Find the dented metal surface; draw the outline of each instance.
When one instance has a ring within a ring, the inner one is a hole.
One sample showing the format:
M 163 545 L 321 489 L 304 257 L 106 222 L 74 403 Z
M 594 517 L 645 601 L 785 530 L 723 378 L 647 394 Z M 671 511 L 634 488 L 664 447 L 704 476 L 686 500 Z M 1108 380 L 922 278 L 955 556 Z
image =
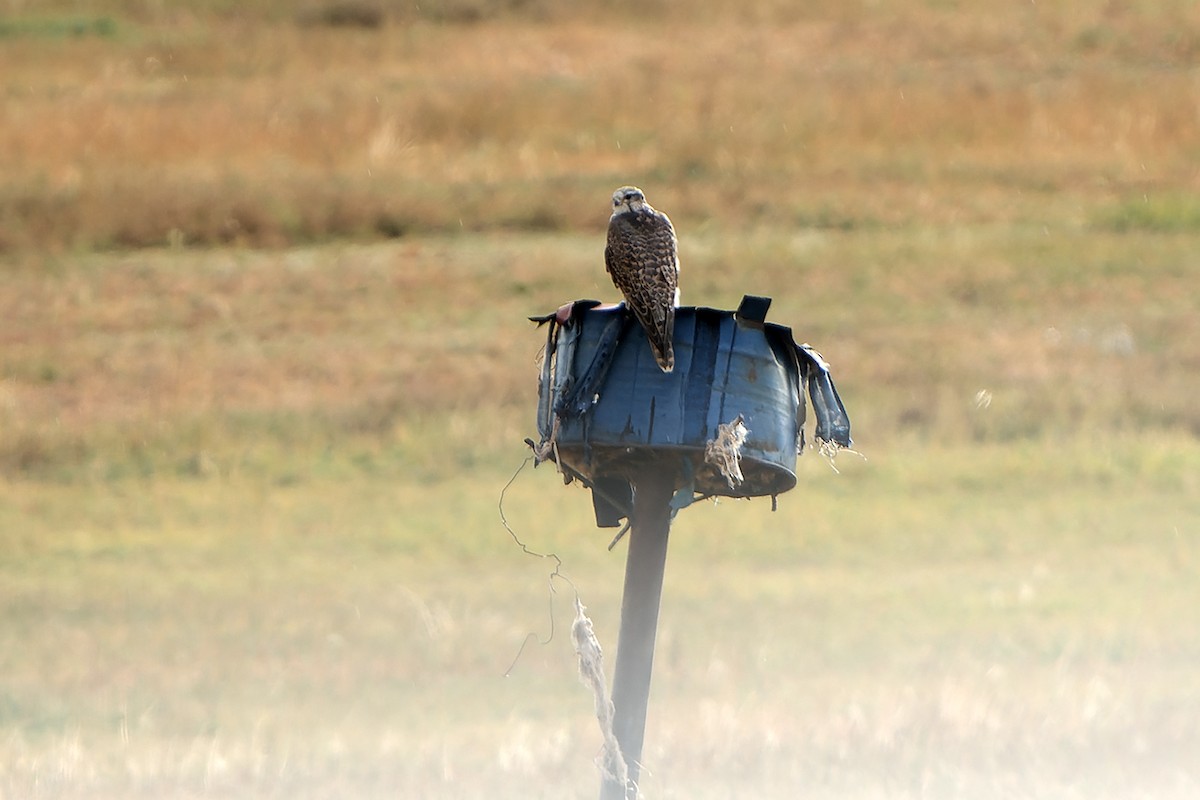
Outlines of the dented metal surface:
M 539 389 L 538 422 L 543 457 L 556 459 L 567 478 L 577 477 L 602 490 L 595 504 L 600 525 L 618 525 L 628 493 L 621 485 L 622 477 L 643 458 L 676 452 L 681 461 L 680 474 L 697 496 L 774 496 L 794 488 L 796 456 L 803 450 L 807 394 L 813 404 L 816 439 L 843 447 L 851 445 L 849 421 L 823 359 L 807 345 L 797 345 L 789 328 L 764 322 L 770 298 L 746 297 L 737 312 L 700 307 L 679 307 L 675 325 L 675 371 L 666 375 L 658 369 L 643 331 L 627 315 L 623 306 L 601 307 L 594 301 L 579 301 L 544 317 L 530 318 L 550 325 Z M 704 460 L 705 445 L 721 427 L 740 415 L 749 431 L 740 451 L 743 480 L 735 486 Z

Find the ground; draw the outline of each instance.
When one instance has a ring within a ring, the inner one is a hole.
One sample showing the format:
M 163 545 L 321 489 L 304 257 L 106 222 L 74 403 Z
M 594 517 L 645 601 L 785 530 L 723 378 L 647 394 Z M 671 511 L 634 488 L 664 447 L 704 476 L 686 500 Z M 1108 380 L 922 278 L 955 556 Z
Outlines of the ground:
M 1186 798 L 1200 794 L 1200 582 L 1200 305 L 1192 261 L 1200 246 L 1200 113 L 1194 100 L 1200 21 L 1188 2 L 1127 7 L 1080 1 L 987 10 L 911 0 L 823 9 L 707 0 L 688 12 L 618 3 L 606 15 L 531 3 L 191 4 L 187 10 L 107 0 L 81 16 L 65 1 L 0 10 L 0 152 L 7 153 L 0 203 L 0 798 L 585 797 L 597 795 L 600 736 L 567 634 L 575 594 L 546 560 L 523 555 L 500 523 L 499 494 L 529 452 L 542 333 L 525 319 L 581 296 L 616 300 L 601 255 L 611 189 L 635 182 L 672 218 L 679 232 L 684 303 L 734 308 L 744 292 L 773 296 L 771 315 L 829 358 L 863 456 L 801 457 L 798 488 L 778 500 L 694 505 L 674 522 L 641 782 L 646 797 Z M 591 525 L 590 498 L 543 467 L 524 467 L 504 496 L 504 516 L 531 549 L 559 555 L 613 666 L 624 550 Z

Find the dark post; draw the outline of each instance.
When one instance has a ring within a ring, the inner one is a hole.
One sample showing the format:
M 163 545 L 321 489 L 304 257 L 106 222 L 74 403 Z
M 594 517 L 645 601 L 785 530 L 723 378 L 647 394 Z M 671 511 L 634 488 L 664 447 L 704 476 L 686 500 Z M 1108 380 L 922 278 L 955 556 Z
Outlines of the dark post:
M 647 462 L 632 478 L 634 497 L 630 520 L 629 540 L 612 700 L 614 705 L 614 732 L 628 768 L 629 787 L 605 776 L 601 790 L 601 800 L 624 800 L 636 797 L 635 785 L 639 776 L 658 618 L 667 550 L 670 521 L 670 502 L 674 492 L 675 468 L 673 459 L 661 460 L 655 459 Z

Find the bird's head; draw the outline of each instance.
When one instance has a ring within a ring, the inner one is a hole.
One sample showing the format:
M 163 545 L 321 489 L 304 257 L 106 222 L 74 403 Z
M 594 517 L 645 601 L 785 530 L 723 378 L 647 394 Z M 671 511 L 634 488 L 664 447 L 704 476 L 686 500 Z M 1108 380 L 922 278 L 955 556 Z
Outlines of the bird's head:
M 639 188 L 632 186 L 624 186 L 615 191 L 612 198 L 613 214 L 620 214 L 627 210 L 635 213 L 649 208 L 643 193 Z

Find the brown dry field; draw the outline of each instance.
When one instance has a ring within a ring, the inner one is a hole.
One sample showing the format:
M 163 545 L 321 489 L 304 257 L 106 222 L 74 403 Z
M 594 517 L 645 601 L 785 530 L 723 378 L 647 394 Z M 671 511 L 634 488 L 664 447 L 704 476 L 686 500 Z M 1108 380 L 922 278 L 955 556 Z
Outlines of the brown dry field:
M 763 10 L 761 20 L 714 5 L 693 15 L 680 12 L 647 24 L 631 13 L 530 22 L 503 16 L 482 25 L 443 25 L 401 19 L 374 30 L 303 25 L 254 15 L 218 17 L 161 10 L 145 22 L 114 20 L 111 36 L 8 35 L 0 55 L 6 86 L 0 144 L 5 166 L 0 247 L 51 251 L 219 243 L 279 245 L 336 236 L 400 235 L 419 231 L 599 230 L 605 219 L 597 204 L 617 181 L 637 176 L 685 226 L 813 228 L 1001 223 L 1137 226 L 1138 212 L 1122 205 L 1137 200 L 1184 204 L 1176 223 L 1195 225 L 1197 131 L 1194 62 L 1200 47 L 1195 8 L 1185 2 L 1126 8 L 1088 1 L 981 10 L 913 3 L 848 6 L 838 12 Z
M 570 594 L 555 584 L 556 639 L 526 651 L 510 678 L 502 677 L 527 631 L 547 632 L 546 565 L 514 549 L 495 512 L 499 491 L 526 454 L 542 335 L 524 319 L 575 297 L 614 298 L 601 262 L 608 196 L 618 184 L 638 183 L 679 229 L 685 303 L 733 308 L 744 292 L 774 296 L 771 314 L 829 357 L 865 460 L 801 458 L 801 488 L 770 504 L 729 503 L 686 510 L 673 531 L 643 784 L 646 797 L 1187 798 L 1200 794 L 1200 347 L 1200 13 L 1194 3 L 1028 3 L 982 8 L 951 2 L 701 4 L 629 3 L 569 11 L 545 0 L 337 3 L 95 1 L 0 2 L 0 798 L 594 797 L 599 736 L 565 636 Z M 544 469 L 521 473 L 505 501 L 509 520 L 534 549 L 558 552 L 614 655 L 623 552 L 590 526 L 589 500 Z
M 302 412 L 413 414 L 432 406 L 520 405 L 528 374 L 512 368 L 526 333 L 507 325 L 478 346 L 475 325 L 493 330 L 506 300 L 517 313 L 607 291 L 595 252 L 611 187 L 636 179 L 678 223 L 687 270 L 685 302 L 730 307 L 745 290 L 777 295 L 776 318 L 796 324 L 819 346 L 835 337 L 845 381 L 864 390 L 897 385 L 866 413 L 880 413 L 879 434 L 907 423 L 929 435 L 971 427 L 937 395 L 947 377 L 983 388 L 1003 374 L 1027 415 L 1003 423 L 1017 434 L 1096 423 L 1198 430 L 1200 418 L 1182 383 L 1198 360 L 1192 249 L 1200 223 L 1195 12 L 1188 4 L 1126 10 L 1081 2 L 986 12 L 903 3 L 824 14 L 767 6 L 748 19 L 718 4 L 691 18 L 662 9 L 653 25 L 625 12 L 604 23 L 586 15 L 531 22 L 502 12 L 479 24 L 433 24 L 400 12 L 372 30 L 302 24 L 267 2 L 238 17 L 215 5 L 174 13 L 139 3 L 116 7 L 111 36 L 9 35 L 0 54 L 4 78 L 0 242 L 6 265 L 6 391 L 18 395 L 26 437 L 0 445 L 6 462 L 39 462 L 39 448 L 87 447 L 68 440 L 126 424 L 151 406 L 169 421 L 206 416 L 215 405 L 270 415 L 300 405 Z M 352 309 L 355 353 L 329 360 L 279 340 L 322 334 Z M 278 248 L 384 238 L 397 244 L 326 271 L 322 251 Z M 1113 359 L 1103 373 L 1088 369 L 1077 352 L 1120 348 L 1136 313 L 1141 361 Z M 177 375 L 181 349 L 205 366 Z M 935 358 L 895 358 L 889 344 L 917 354 L 935 347 Z M 131 348 L 117 353 L 93 329 L 110 332 Z M 496 393 L 461 387 L 475 374 Z M 241 334 L 252 343 L 239 349 L 221 343 Z M 58 325 L 38 325 L 49 307 Z M 179 268 L 156 268 L 172 253 Z M 271 341 L 271 359 L 253 351 Z

